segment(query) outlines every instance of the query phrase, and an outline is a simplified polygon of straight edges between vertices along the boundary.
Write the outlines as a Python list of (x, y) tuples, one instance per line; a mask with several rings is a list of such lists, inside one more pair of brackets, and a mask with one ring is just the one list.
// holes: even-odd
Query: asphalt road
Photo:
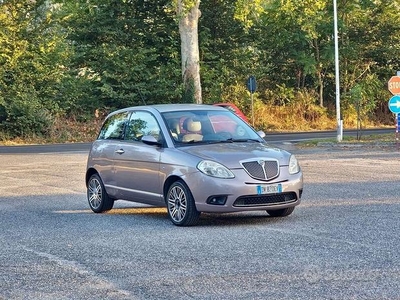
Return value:
[(202, 215), (200, 226), (185, 228), (174, 227), (169, 221), (165, 209), (140, 207), (122, 201), (108, 214), (94, 214), (89, 211), (85, 195), (84, 176), (87, 151), (28, 154), (1, 154), (0, 160), (0, 299), (241, 299), (400, 299), (400, 242), (399, 151), (393, 148), (359, 147), (335, 147), (308, 149), (297, 149), (292, 145), (285, 145), (297, 155), (304, 171), (305, 187), (302, 203), (290, 217), (280, 219), (268, 217), (265, 212), (218, 215)]

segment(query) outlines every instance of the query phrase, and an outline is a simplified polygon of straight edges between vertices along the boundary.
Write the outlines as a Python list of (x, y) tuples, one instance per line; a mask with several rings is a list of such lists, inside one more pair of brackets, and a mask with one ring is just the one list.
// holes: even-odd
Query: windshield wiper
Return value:
[(199, 143), (204, 142), (200, 140), (188, 140), (190, 141), (181, 142), (184, 144), (188, 144)]
[(229, 142), (255, 142), (259, 143), (262, 142), (258, 139), (254, 139), (250, 138), (246, 139), (235, 139), (231, 138), (226, 140)]

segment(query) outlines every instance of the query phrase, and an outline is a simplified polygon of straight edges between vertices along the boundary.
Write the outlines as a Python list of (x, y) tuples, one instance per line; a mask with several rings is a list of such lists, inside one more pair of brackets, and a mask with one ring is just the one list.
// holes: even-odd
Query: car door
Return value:
[(113, 163), (116, 147), (118, 147), (123, 137), (125, 126), (128, 120), (129, 114), (126, 110), (109, 116), (105, 121), (101, 129), (97, 140), (93, 143), (90, 155), (90, 160), (92, 165), (99, 173), (106, 188), (108, 194), (113, 197), (117, 197), (118, 191), (116, 188), (115, 167)]
[(115, 150), (114, 158), (115, 176), (119, 192), (120, 198), (132, 201), (145, 203), (155, 205), (163, 204), (163, 200), (162, 189), (160, 183), (160, 157), (162, 149), (160, 146), (149, 145), (142, 142), (141, 138), (146, 135), (151, 135), (157, 139), (162, 139), (160, 127), (156, 119), (150, 112), (144, 111), (133, 111), (128, 122), (127, 122), (124, 139)]

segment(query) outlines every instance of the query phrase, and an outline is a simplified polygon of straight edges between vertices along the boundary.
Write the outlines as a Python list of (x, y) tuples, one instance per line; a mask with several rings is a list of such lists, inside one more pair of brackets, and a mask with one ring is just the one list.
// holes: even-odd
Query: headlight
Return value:
[(203, 173), (209, 176), (220, 178), (233, 178), (235, 177), (233, 173), (227, 168), (221, 164), (220, 164), (216, 162), (207, 160), (202, 160), (197, 166), (198, 169)]
[(294, 155), (291, 155), (289, 161), (289, 174), (295, 174), (299, 172), (300, 171), (300, 167), (296, 158)]

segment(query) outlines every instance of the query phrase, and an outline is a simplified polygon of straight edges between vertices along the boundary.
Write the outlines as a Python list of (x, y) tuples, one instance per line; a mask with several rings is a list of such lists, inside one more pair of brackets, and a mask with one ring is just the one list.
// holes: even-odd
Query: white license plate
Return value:
[(267, 185), (257, 186), (257, 194), (264, 194), (281, 193), (282, 191), (282, 185), (280, 184), (274, 184), (272, 185)]

